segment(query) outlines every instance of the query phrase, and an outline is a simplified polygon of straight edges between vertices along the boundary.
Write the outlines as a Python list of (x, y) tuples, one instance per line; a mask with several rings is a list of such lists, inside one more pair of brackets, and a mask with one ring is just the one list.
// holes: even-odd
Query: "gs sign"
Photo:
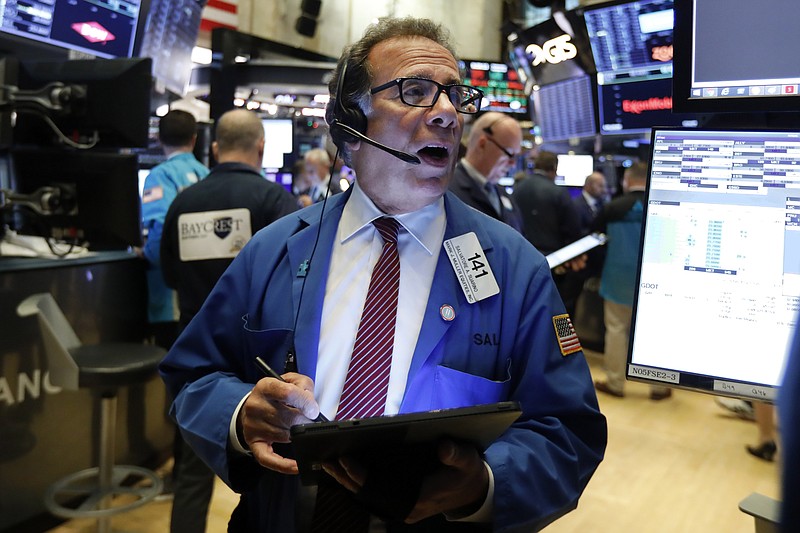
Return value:
[(546, 62), (555, 64), (575, 58), (577, 54), (577, 49), (575, 45), (570, 42), (570, 35), (565, 34), (545, 42), (541, 47), (535, 44), (531, 44), (526, 47), (525, 51), (533, 57), (532, 65), (536, 66)]

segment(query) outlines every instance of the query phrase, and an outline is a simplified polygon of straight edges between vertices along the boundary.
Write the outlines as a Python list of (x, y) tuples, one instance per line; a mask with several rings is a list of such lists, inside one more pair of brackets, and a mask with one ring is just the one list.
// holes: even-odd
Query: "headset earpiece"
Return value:
[(341, 124), (348, 126), (363, 134), (366, 134), (367, 124), (367, 118), (361, 110), (355, 103), (349, 105), (344, 101), (345, 95), (344, 87), (345, 87), (348, 64), (347, 60), (345, 60), (341, 70), (334, 99), (333, 120), (330, 125), (330, 131), (333, 142), (340, 150), (344, 148), (342, 144), (356, 142), (360, 140), (351, 134), (346, 132), (343, 128), (337, 126)]

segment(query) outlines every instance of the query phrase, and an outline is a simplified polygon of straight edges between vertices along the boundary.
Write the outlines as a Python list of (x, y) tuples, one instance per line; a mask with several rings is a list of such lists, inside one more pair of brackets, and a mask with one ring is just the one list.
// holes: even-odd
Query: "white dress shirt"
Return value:
[[(344, 384), (373, 268), (381, 253), (384, 242), (371, 222), (384, 215), (359, 187), (356, 179), (352, 194), (345, 205), (334, 242), (323, 307), (315, 387), (315, 395), (322, 411), (330, 420), (335, 418)], [(400, 281), (396, 332), (385, 414), (397, 414), (402, 402), (407, 376), (419, 334), (444, 234), (446, 222), (443, 198), (416, 212), (395, 216), (402, 226), (398, 236), (398, 249), (400, 260)]]

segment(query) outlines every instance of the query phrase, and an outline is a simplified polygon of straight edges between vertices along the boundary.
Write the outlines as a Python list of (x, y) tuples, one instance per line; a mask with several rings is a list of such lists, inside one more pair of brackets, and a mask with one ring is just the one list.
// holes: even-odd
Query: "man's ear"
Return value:
[(219, 148), (218, 143), (217, 141), (213, 141), (211, 147), (212, 153), (214, 160), (219, 161)]

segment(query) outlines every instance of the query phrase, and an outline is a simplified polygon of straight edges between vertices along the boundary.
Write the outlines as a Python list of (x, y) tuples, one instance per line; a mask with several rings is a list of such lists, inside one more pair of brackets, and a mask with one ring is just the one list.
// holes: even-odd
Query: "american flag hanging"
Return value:
[(557, 339), (562, 355), (565, 356), (582, 350), (579, 339), (572, 324), (571, 320), (568, 313), (552, 317)]
[(211, 31), (213, 28), (220, 27), (238, 30), (238, 0), (208, 0), (207, 5), (202, 9), (200, 31)]

